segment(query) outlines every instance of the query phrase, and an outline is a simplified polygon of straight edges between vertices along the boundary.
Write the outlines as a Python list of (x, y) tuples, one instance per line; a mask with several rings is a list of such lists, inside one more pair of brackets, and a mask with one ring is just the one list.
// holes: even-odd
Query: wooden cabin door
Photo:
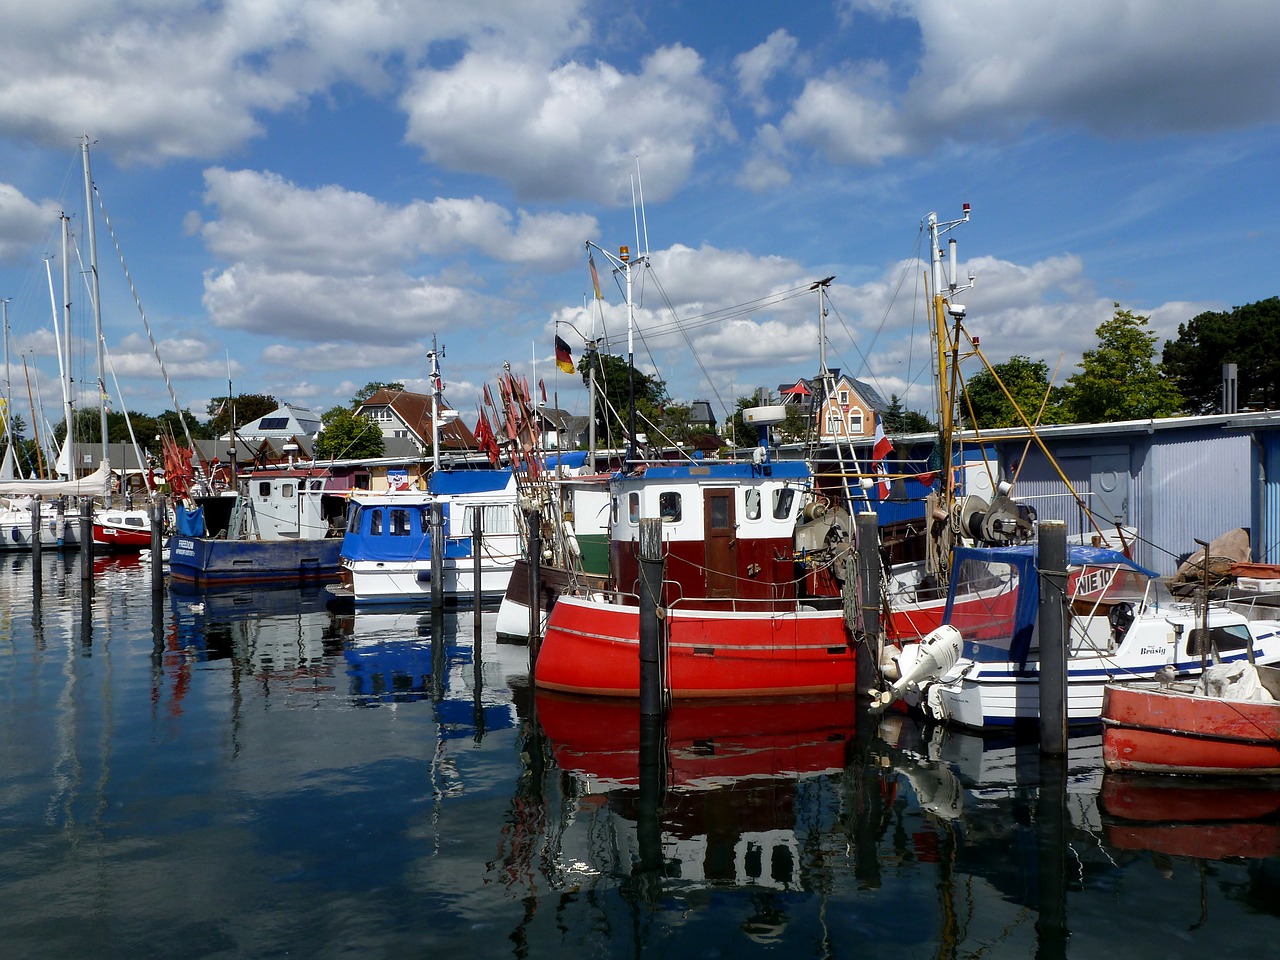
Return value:
[(704, 491), (704, 528), (706, 583), (706, 596), (711, 597), (733, 597), (736, 592), (737, 564), (737, 531), (734, 492), (732, 488), (709, 488)]

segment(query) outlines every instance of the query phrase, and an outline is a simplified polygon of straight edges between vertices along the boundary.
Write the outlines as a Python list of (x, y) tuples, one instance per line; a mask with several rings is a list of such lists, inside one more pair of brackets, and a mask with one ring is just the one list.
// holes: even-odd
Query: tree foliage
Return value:
[[(585, 384), (589, 382), (592, 356), (598, 360), (596, 376), (597, 390), (600, 396), (596, 413), (598, 443), (604, 445), (618, 447), (625, 446), (629, 438), (630, 400), (630, 378), (627, 361), (620, 357), (588, 351), (578, 362), (578, 369)], [(664, 381), (636, 369), (634, 373), (634, 391), (637, 416), (637, 433), (647, 433), (646, 422), (662, 423), (664, 415), (664, 407), (670, 399)]]
[(882, 416), (882, 423), (886, 433), (927, 433), (936, 431), (938, 426), (926, 416), (918, 411), (906, 409), (899, 396), (895, 394), (890, 397), (890, 404)]
[(1185, 399), (1188, 412), (1201, 414), (1221, 411), (1222, 366), (1227, 363), (1237, 364), (1237, 394), (1239, 406), (1266, 409), (1280, 409), (1280, 297), (1273, 297), (1224, 312), (1204, 312), (1179, 326), (1177, 339), (1164, 343), (1162, 363), (1165, 372)]
[(323, 431), (315, 438), (314, 455), (316, 460), (364, 459), (382, 456), (385, 451), (385, 442), (381, 429), (371, 418), (357, 414), (343, 407), (335, 407), (322, 415)]
[(212, 397), (208, 404), (207, 411), (210, 417), (207, 425), (213, 437), (220, 437), (230, 432), (232, 413), (234, 409), (235, 425), (238, 428), (278, 409), (281, 404), (271, 395), (239, 394), (229, 404), (227, 396)]
[(1074, 421), (1096, 423), (1170, 416), (1182, 409), (1183, 401), (1178, 390), (1165, 376), (1161, 365), (1155, 361), (1156, 334), (1145, 330), (1150, 318), (1133, 314), (1116, 303), (1114, 315), (1097, 327), (1098, 347), (1083, 353), (1079, 372), (1068, 379), (1066, 404)]
[[(1029, 357), (1018, 355), (1003, 363), (995, 364), (968, 379), (961, 402), (961, 423), (967, 429), (1023, 426), (1023, 420), (1017, 415), (1019, 409), (1031, 424), (1071, 422), (1071, 418), (1064, 406), (1064, 389), (1050, 385), (1048, 365), (1043, 361), (1032, 361)], [(1017, 405), (1017, 410), (1000, 387), (1001, 382)]]

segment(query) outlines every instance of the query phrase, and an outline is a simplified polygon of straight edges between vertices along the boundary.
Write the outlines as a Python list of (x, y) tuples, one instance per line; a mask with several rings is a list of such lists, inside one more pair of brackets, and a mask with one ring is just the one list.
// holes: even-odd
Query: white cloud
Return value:
[(409, 116), (408, 139), (421, 147), (432, 161), (448, 168), (489, 174), (511, 183), (520, 196), (543, 199), (588, 198), (607, 203), (629, 202), (635, 162), (639, 158), (646, 197), (658, 201), (668, 198), (688, 179), (700, 146), (716, 133), (718, 91), (703, 75), (701, 57), (686, 46), (663, 47), (646, 58), (639, 75), (627, 76), (606, 63), (591, 67), (573, 61), (552, 68), (492, 51), (472, 51), (446, 71), (423, 71), (401, 101)]
[(793, 62), (798, 45), (797, 40), (784, 29), (778, 28), (765, 41), (749, 51), (739, 55), (734, 60), (734, 67), (738, 80), (740, 91), (758, 115), (763, 115), (771, 109), (771, 104), (765, 92), (765, 85)]
[(0, 133), (23, 137), (48, 146), (63, 146), (87, 130), (121, 158), (154, 162), (173, 157), (218, 157), (262, 133), (261, 115), (292, 108), (342, 82), (377, 92), (393, 84), (398, 62), (417, 63), (437, 41), (504, 43), (517, 50), (560, 50), (585, 36), (579, 12), (585, 0), (526, 0), (516, 6), (502, 0), (433, 0), (428, 14), (419, 4), (368, 0), (108, 0), (65, 0), (55, 4), (8, 5), (0, 41)]
[(520, 210), (514, 215), (498, 204), (479, 198), (440, 198), (394, 207), (363, 193), (331, 185), (308, 190), (274, 174), (214, 168), (206, 171), (206, 203), (217, 208), (221, 217), (203, 224), (202, 232), (209, 249), (227, 260), (248, 260), (280, 269), (358, 275), (387, 269), (422, 255), (439, 255), (474, 250), (500, 261), (550, 268), (564, 268), (576, 262), (582, 242), (597, 230), (596, 220), (591, 216), (554, 212), (539, 214)]
[(36, 202), (24, 196), (20, 190), (10, 184), (0, 182), (0, 260), (15, 259), (29, 254), (32, 246), (49, 235), (51, 227), (59, 215), (59, 205), (52, 201)]
[(1280, 41), (1280, 22), (1272, 0), (1245, 0), (1227, 5), (1179, 4), (1176, 11), (1158, 0), (1086, 0), (1066, 6), (1047, 0), (974, 0), (959, 8), (947, 0), (843, 0), (840, 11), (845, 22), (858, 14), (914, 20), (921, 35), (921, 60), (907, 86), (895, 89), (866, 82), (880, 70), (864, 61), (810, 80), (780, 127), (790, 136), (841, 162), (868, 164), (904, 154), (922, 152), (941, 140), (969, 141), (1015, 135), (1037, 124), (1060, 128), (1083, 128), (1107, 137), (1141, 137), (1223, 130), (1274, 122), (1280, 115), (1280, 62), (1273, 54)]

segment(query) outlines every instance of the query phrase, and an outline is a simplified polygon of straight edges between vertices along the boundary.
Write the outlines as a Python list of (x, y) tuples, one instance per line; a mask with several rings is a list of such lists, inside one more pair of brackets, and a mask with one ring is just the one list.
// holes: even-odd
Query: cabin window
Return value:
[(430, 530), (431, 518), (431, 507), (425, 505), (418, 508), (420, 530), (425, 532)]
[(390, 534), (393, 536), (407, 536), (411, 533), (410, 520), (410, 513), (408, 509), (404, 508), (392, 508), (389, 512), (389, 522)]
[(375, 536), (380, 536), (383, 531), (383, 511), (380, 509), (370, 511), (369, 534)]
[[(1219, 652), (1224, 653), (1248, 649), (1250, 641), (1248, 628), (1243, 623), (1221, 627), (1209, 627), (1208, 634), (1212, 643), (1204, 646), (1205, 655), (1211, 657), (1214, 645)], [(1200, 639), (1204, 632), (1199, 628), (1194, 628), (1189, 633), (1186, 651), (1187, 656), (1197, 657), (1201, 654)]]
[(674, 492), (662, 492), (659, 497), (659, 512), (662, 520), (672, 522), (679, 522), (682, 516), (681, 494)]
[(795, 497), (795, 491), (789, 487), (773, 491), (773, 518), (780, 520), (785, 520), (790, 516)]
[(258, 496), (262, 498), (268, 498), (271, 494), (271, 483), (268, 481), (260, 481), (258, 485), (259, 491)]
[(629, 522), (632, 524), (638, 524), (641, 515), (640, 510), (640, 497), (638, 492), (631, 492), (628, 496), (628, 506)]
[(143, 527), (143, 518), (130, 516), (124, 518), (124, 524), (128, 526)]
[(358, 503), (351, 506), (347, 524), (347, 529), (359, 532), (360, 526), (362, 512), (362, 508)]
[(324, 481), (320, 479), (315, 479), (310, 482), (310, 489), (314, 491), (322, 491), (324, 486)]
[(280, 494), (282, 498), (293, 498), (295, 491), (295, 486), (292, 482), (286, 484), (282, 484), (280, 488)]
[(759, 489), (748, 489), (745, 493), (745, 515), (748, 520), (758, 520), (761, 515), (761, 495)]

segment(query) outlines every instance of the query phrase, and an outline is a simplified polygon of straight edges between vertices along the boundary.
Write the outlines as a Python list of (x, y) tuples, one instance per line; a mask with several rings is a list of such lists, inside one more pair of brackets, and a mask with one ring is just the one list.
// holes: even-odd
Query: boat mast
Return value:
[[(963, 218), (939, 223), (936, 212), (930, 212), (928, 216), (934, 324), (933, 335), (936, 351), (936, 380), (938, 395), (938, 412), (941, 435), (944, 501), (949, 504), (954, 498), (954, 475), (952, 462), (959, 410), (957, 405), (959, 344), (961, 333), (961, 322), (965, 314), (965, 307), (952, 301), (957, 292), (973, 288), (975, 279), (972, 275), (964, 285), (959, 283), (959, 266), (954, 236), (948, 240), (948, 253), (944, 255), (940, 243), (941, 237), (959, 225), (970, 221), (970, 204), (963, 203)], [(946, 276), (942, 260), (950, 257), (950, 277)], [(948, 330), (947, 317), (954, 318), (954, 331)]]
[(440, 458), (439, 454), (442, 394), (439, 370), (439, 359), (444, 356), (444, 347), (437, 347), (437, 336), (433, 334), (432, 343), (432, 348), (427, 355), (431, 365), (432, 403), (432, 459), (433, 473), (440, 471)]
[(12, 417), (12, 390), (10, 366), (8, 306), (12, 298), (2, 298), (0, 302), (0, 313), (3, 325), (5, 372), (4, 406), (3, 413), (4, 419), (5, 435), (16, 471), (21, 475), (21, 469), (18, 465), (17, 453), (15, 447), (11, 423)]
[[(820, 411), (825, 410), (825, 405), (835, 397), (835, 383), (827, 363), (825, 318), (827, 314), (826, 299), (829, 285), (836, 277), (830, 276), (813, 284), (810, 289), (818, 292), (818, 311), (820, 379), (822, 386)], [(853, 510), (849, 479), (850, 471), (845, 464), (845, 450), (838, 433), (833, 436), (836, 459), (840, 480), (844, 507), (852, 514)], [(844, 433), (847, 441), (847, 422), (842, 415), (840, 433)], [(824, 424), (818, 422), (815, 426), (816, 434), (820, 439)], [(857, 469), (856, 458), (854, 468)]]
[(101, 460), (105, 465), (108, 460), (108, 444), (107, 411), (105, 384), (105, 352), (102, 325), (96, 235), (89, 153), (89, 139), (87, 134), (83, 137), (82, 150), (86, 206), (86, 230), (89, 242), (91, 291), (96, 343), (97, 377), (100, 417), (101, 439)]
[(66, 430), (63, 446), (57, 458), (58, 473), (64, 473), (70, 479), (75, 479), (74, 444), (74, 411), (69, 383), (70, 371), (71, 288), (69, 259), (70, 241), (69, 217), (64, 212), (61, 216), (62, 242), (63, 326), (60, 335), (55, 315), (55, 339), (60, 341), (58, 347), (60, 374)]

